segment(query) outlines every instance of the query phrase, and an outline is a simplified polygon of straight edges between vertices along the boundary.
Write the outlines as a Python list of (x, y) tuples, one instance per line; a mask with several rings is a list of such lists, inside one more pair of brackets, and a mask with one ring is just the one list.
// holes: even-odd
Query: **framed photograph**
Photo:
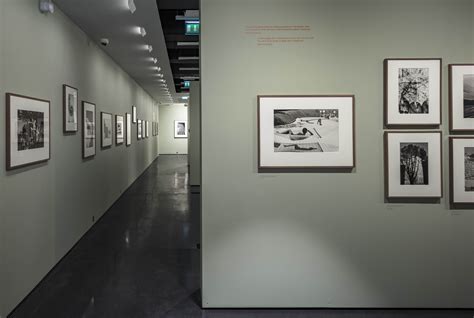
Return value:
[(113, 141), (112, 114), (103, 112), (101, 112), (101, 147), (104, 148), (108, 148), (112, 146)]
[(385, 132), (385, 189), (387, 198), (441, 198), (443, 194), (442, 191), (442, 155), (441, 132), (415, 132), (406, 131), (402, 132)]
[(450, 137), (450, 201), (452, 205), (461, 204), (465, 204), (474, 205), (474, 137)]
[(137, 111), (136, 106), (132, 106), (132, 120), (133, 124), (136, 124), (137, 122)]
[(83, 127), (82, 131), (83, 131), (83, 159), (94, 157), (96, 153), (96, 105), (85, 101), (82, 102), (83, 113), (82, 115)]
[(287, 169), (342, 168), (355, 168), (355, 155), (354, 136), (355, 126), (354, 117), (355, 99), (353, 95), (314, 96), (258, 96), (258, 167), (260, 171), (267, 169)]
[(453, 132), (474, 132), (474, 64), (451, 64), (449, 67), (449, 91), (450, 125), (450, 130)]
[(187, 126), (187, 121), (174, 121), (174, 138), (186, 138), (188, 137)]
[(51, 151), (50, 146), (50, 101), (10, 93), (6, 93), (6, 135), (7, 139), (6, 152), (6, 169), (11, 170), (50, 160)]
[(132, 141), (132, 128), (131, 130), (132, 124), (132, 116), (130, 113), (126, 113), (126, 145), (127, 147), (131, 145)]
[(78, 131), (78, 90), (75, 88), (67, 85), (63, 85), (63, 131), (66, 133), (73, 133)]
[(137, 120), (137, 139), (140, 140), (143, 138), (143, 137), (142, 132), (143, 134), (142, 124), (142, 120), (138, 119)]
[(116, 115), (115, 118), (115, 131), (116, 141), (116, 145), (120, 145), (124, 143), (125, 136), (124, 117), (120, 115)]
[(431, 59), (386, 59), (384, 62), (384, 94), (385, 126), (390, 127), (405, 126), (414, 128), (435, 127), (441, 125), (441, 76), (442, 60), (438, 58)]
[(149, 126), (149, 121), (146, 121), (145, 124), (146, 138), (149, 138), (150, 126), (149, 128), (150, 124)]

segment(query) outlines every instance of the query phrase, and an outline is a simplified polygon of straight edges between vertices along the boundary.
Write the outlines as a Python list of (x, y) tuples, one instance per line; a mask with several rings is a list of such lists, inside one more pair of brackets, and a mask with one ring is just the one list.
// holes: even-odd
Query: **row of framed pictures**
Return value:
[[(51, 157), (50, 101), (11, 93), (6, 93), (6, 136), (7, 140), (6, 169), (11, 170), (47, 161)], [(136, 121), (136, 107), (132, 107), (132, 114), (126, 113), (125, 116), (101, 112), (100, 116), (101, 146), (105, 150), (113, 145), (114, 138), (116, 146), (124, 143), (130, 147), (132, 140), (131, 138), (133, 115)], [(82, 152), (83, 158), (90, 158), (96, 155), (96, 105), (86, 101), (82, 101)], [(64, 84), (63, 89), (64, 115), (63, 126), (64, 133), (74, 133), (78, 131), (78, 97), (77, 89)], [(138, 120), (139, 124), (137, 125), (138, 139), (148, 138), (150, 134), (150, 121)], [(158, 123), (152, 122), (152, 129), (153, 136), (158, 135)], [(115, 130), (113, 127), (115, 122)]]
[[(433, 128), (442, 124), (442, 59), (438, 58), (421, 59), (417, 58), (391, 58), (384, 61), (384, 119), (386, 128), (400, 128), (404, 127), (417, 128)], [(450, 64), (448, 68), (449, 72), (449, 127), (451, 132), (474, 132), (474, 64)]]
[[(443, 197), (442, 133), (438, 131), (433, 132), (427, 131), (402, 131), (390, 132), (386, 131), (384, 138), (385, 186), (386, 198), (391, 199), (424, 198), (438, 199)], [(450, 149), (450, 203), (455, 204), (474, 204), (474, 137), (449, 137)]]

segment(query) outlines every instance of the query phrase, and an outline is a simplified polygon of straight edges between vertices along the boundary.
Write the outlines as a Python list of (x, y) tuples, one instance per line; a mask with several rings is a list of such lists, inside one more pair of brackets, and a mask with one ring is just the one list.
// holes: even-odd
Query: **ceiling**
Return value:
[[(120, 66), (142, 87), (156, 100), (162, 103), (169, 103), (178, 102), (184, 94), (176, 92), (173, 72), (169, 58), (159, 12), (156, 0), (134, 0), (136, 11), (132, 14), (128, 6), (128, 0), (55, 0), (55, 4), (67, 15)], [(111, 41), (107, 48), (100, 45), (100, 38), (107, 38)], [(146, 32), (144, 38), (139, 31), (139, 27), (145, 28)], [(147, 45), (151, 45), (154, 49), (150, 53)], [(153, 63), (153, 58), (157, 58), (157, 64)], [(169, 96), (167, 92), (165, 85), (169, 88)]]
[[(190, 10), (199, 12), (199, 0), (156, 0), (159, 10), (160, 18), (168, 52), (174, 83), (175, 90), (179, 93), (185, 93), (189, 92), (189, 87), (185, 87), (184, 82), (187, 81), (198, 80), (200, 75), (199, 68), (199, 35), (186, 35), (185, 21), (177, 19), (177, 16), (185, 16)], [(185, 45), (187, 44), (195, 44), (193, 45)]]

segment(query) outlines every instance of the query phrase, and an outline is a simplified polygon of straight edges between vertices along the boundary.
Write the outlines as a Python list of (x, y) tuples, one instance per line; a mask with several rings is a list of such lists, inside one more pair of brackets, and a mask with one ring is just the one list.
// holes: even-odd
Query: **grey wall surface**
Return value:
[[(81, 151), (81, 130), (73, 135), (64, 135), (62, 131), (62, 85), (66, 84), (79, 88), (79, 101), (86, 100), (97, 104), (97, 121), (101, 111), (124, 115), (131, 110), (131, 105), (136, 105), (141, 118), (152, 120), (153, 111), (157, 111), (154, 100), (141, 88), (58, 9), (53, 15), (43, 15), (38, 12), (38, 0), (0, 0), (0, 7), (0, 119), (1, 127), (5, 127), (5, 92), (11, 92), (51, 100), (51, 158), (49, 162), (9, 172), (5, 172), (5, 128), (0, 129), (0, 139), (3, 145), (0, 149), (0, 198), (1, 206), (0, 215), (1, 261), (0, 315), (4, 315), (13, 309), (56, 263), (93, 224), (92, 218), (98, 219), (158, 155), (158, 138), (151, 138), (137, 143), (136, 126), (132, 127), (132, 147), (114, 146), (107, 150), (100, 150), (99, 141), (95, 159), (83, 161)], [(97, 137), (100, 131), (97, 124)]]
[[(369, 0), (202, 0), (201, 70), (202, 100), (202, 297), (203, 307), (474, 307), (474, 212), (470, 210), (450, 211), (447, 195), (437, 204), (388, 204), (384, 202), (383, 149), (383, 59), (390, 57), (443, 57), (443, 103), (444, 187), (448, 190), (447, 79), (447, 63), (474, 63), (473, 0), (407, 0), (391, 1)], [(258, 174), (257, 169), (257, 98), (258, 94), (356, 94), (356, 132), (357, 166), (353, 173), (310, 173)], [(256, 35), (246, 33), (246, 26), (308, 26), (312, 29), (306, 34), (314, 37), (303, 42), (257, 46)]]
[(190, 89), (189, 112), (189, 126), (190, 130), (189, 141), (189, 154), (188, 158), (190, 167), (190, 185), (195, 186), (199, 186), (201, 177), (201, 156), (200, 152), (201, 134), (201, 120), (200, 115), (201, 107), (200, 82), (196, 81), (192, 81)]
[(185, 104), (171, 104), (169, 105), (160, 105), (160, 110), (159, 114), (160, 118), (159, 133), (160, 146), (159, 151), (160, 154), (188, 154), (188, 138), (174, 138), (174, 121), (179, 120), (187, 120), (188, 116), (188, 108), (183, 105)]

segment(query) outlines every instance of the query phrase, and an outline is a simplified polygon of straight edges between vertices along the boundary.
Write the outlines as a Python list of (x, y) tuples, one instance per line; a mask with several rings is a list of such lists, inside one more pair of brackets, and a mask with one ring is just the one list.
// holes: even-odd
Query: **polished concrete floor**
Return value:
[(191, 194), (188, 184), (187, 156), (161, 156), (132, 186), (9, 317), (60, 318), (70, 318), (109, 317), (114, 318), (183, 317), (232, 318), (248, 317), (263, 318), (302, 317), (329, 318), (396, 318), (400, 317), (453, 318), (474, 318), (474, 311), (398, 310), (203, 310), (199, 307), (200, 270), (200, 251), (196, 248), (200, 238), (199, 194)]

